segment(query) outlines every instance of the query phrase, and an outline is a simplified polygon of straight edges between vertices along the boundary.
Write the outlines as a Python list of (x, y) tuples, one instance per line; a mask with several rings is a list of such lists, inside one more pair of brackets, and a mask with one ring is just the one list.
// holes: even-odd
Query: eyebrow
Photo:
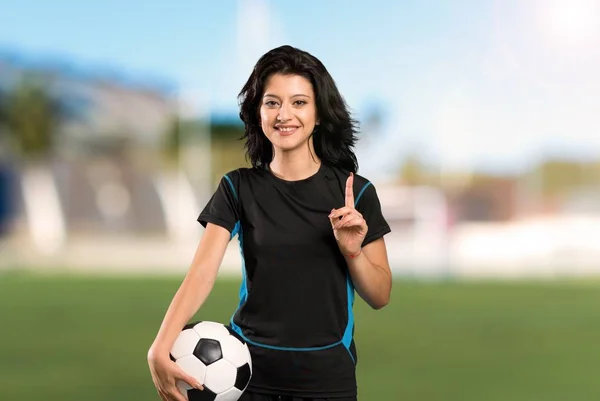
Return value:
[[(264, 98), (269, 97), (273, 97), (278, 99), (280, 98), (276, 95), (267, 93), (262, 97)], [(304, 97), (311, 98), (310, 96), (303, 94), (296, 94), (290, 97), (293, 97), (291, 98), (298, 97)]]

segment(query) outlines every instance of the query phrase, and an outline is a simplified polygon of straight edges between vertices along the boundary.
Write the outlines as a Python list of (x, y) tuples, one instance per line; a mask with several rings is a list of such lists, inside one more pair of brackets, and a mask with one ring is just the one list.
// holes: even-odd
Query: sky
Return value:
[[(526, 168), (548, 154), (581, 158), (600, 158), (600, 38), (600, 0), (487, 0), (321, 1), (227, 0), (218, 2), (137, 0), (125, 2), (110, 0), (99, 2), (4, 0), (0, 12), (0, 49), (14, 49), (26, 54), (66, 58), (81, 66), (109, 66), (137, 76), (160, 77), (174, 83), (196, 112), (236, 116), (238, 93), (259, 57), (272, 48), (286, 43), (307, 50), (324, 62), (350, 107), (363, 124), (363, 135), (356, 152), (370, 172), (395, 170), (405, 155), (414, 153), (448, 171), (478, 168), (502, 173)], [(383, 115), (380, 125), (369, 124), (371, 112), (378, 109)]]

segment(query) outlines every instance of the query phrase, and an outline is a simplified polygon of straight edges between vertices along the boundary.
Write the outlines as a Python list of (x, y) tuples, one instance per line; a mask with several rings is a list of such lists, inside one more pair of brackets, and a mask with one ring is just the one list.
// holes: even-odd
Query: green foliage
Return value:
[[(358, 298), (355, 307), (360, 400), (396, 401), (400, 400), (521, 401), (600, 400), (600, 382), (597, 378), (597, 367), (600, 362), (600, 321), (597, 317), (600, 306), (600, 282), (495, 283), (412, 283), (395, 281), (391, 304), (380, 311), (374, 311)], [(42, 399), (49, 401), (104, 400), (159, 400), (152, 383), (146, 361), (147, 350), (153, 340), (168, 305), (182, 278), (107, 278), (4, 275), (0, 279), (0, 314), (3, 328), (0, 346), (0, 392), (3, 400), (20, 401)], [(239, 279), (218, 280), (206, 304), (195, 318), (227, 322), (237, 305)]]
[(164, 136), (162, 151), (167, 160), (172, 161), (178, 161), (179, 157), (179, 151), (181, 143), (182, 127), (182, 123), (181, 119), (178, 115), (174, 115), (169, 123), (167, 130)]
[(5, 129), (7, 124), (8, 110), (8, 94), (0, 90), (0, 133), (4, 127)]
[(4, 121), (16, 145), (24, 155), (36, 157), (48, 154), (53, 148), (58, 128), (64, 115), (59, 102), (49, 94), (47, 83), (26, 75), (6, 96), (3, 109)]
[(243, 124), (232, 121), (225, 121), (223, 122), (213, 122), (211, 125), (211, 140), (217, 142), (228, 143), (226, 142), (232, 143), (236, 142), (241, 143), (238, 141), (244, 134), (244, 128)]
[(240, 123), (233, 121), (213, 121), (211, 125), (211, 149), (213, 165), (213, 181), (216, 185), (225, 173), (240, 167), (247, 167), (249, 164), (245, 157), (244, 141), (240, 140), (244, 133), (244, 126)]
[(163, 155), (167, 161), (174, 162), (179, 162), (180, 150), (187, 145), (198, 144), (203, 142), (203, 131), (206, 130), (204, 122), (200, 120), (184, 119), (177, 114), (173, 114), (166, 130), (163, 136), (162, 149)]
[(417, 185), (422, 184), (426, 181), (426, 177), (428, 174), (425, 167), (421, 162), (417, 156), (413, 155), (409, 155), (405, 158), (400, 170), (400, 176), (401, 180), (404, 185)]
[(547, 160), (532, 170), (530, 174), (539, 178), (542, 184), (542, 190), (544, 195), (562, 195), (572, 190), (587, 186), (596, 186), (600, 185), (600, 162), (580, 162), (565, 160)]
[[(513, 174), (508, 175), (487, 173), (479, 170), (461, 172), (457, 171), (452, 173), (456, 176), (464, 176), (468, 178), (465, 190), (478, 188), (487, 186), (492, 187), (510, 187), (511, 182), (526, 182), (533, 186), (535, 191), (540, 191), (540, 195), (547, 197), (562, 196), (583, 188), (595, 188), (600, 187), (600, 161), (586, 161), (549, 158), (543, 161), (529, 170), (517, 175)], [(449, 174), (442, 176), (433, 168), (425, 164), (416, 155), (409, 155), (404, 161), (398, 173), (402, 183), (406, 185), (429, 185), (438, 186), (452, 180), (453, 176)]]

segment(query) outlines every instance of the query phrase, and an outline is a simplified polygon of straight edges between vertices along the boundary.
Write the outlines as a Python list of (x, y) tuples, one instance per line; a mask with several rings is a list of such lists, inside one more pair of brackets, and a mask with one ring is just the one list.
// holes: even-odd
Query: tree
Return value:
[(182, 123), (181, 118), (178, 114), (174, 114), (171, 118), (168, 124), (165, 134), (163, 138), (162, 149), (163, 154), (166, 160), (170, 163), (175, 163), (175, 164), (179, 162), (179, 155), (180, 147), (182, 140), (181, 136), (182, 130)]
[(8, 131), (16, 145), (24, 156), (35, 158), (45, 157), (54, 147), (57, 130), (63, 118), (63, 111), (59, 101), (51, 96), (47, 84), (32, 77), (27, 76), (18, 82), (16, 86), (9, 91), (5, 98), (2, 116)]
[(417, 156), (413, 154), (408, 154), (405, 158), (400, 169), (400, 178), (403, 184), (411, 186), (423, 184), (427, 177), (427, 172), (424, 166), (421, 161)]
[(222, 120), (212, 121), (210, 128), (211, 134), (211, 141), (214, 142), (229, 144), (234, 144), (240, 140), (244, 134), (244, 125), (232, 119), (233, 120)]
[(528, 174), (531, 177), (538, 177), (541, 183), (541, 191), (544, 196), (560, 196), (582, 187), (591, 186), (597, 186), (600, 182), (600, 167), (597, 163), (556, 159), (549, 159), (540, 164)]
[[(23, 198), (28, 198), (24, 203), (25, 213), (33, 242), (41, 252), (50, 253), (57, 251), (66, 241), (66, 223), (55, 178), (50, 167), (48, 157), (53, 150), (58, 129), (65, 115), (61, 102), (50, 94), (48, 83), (32, 75), (27, 74), (10, 89), (5, 99), (3, 110), (3, 116), (9, 137), (26, 159), (20, 177)], [(37, 218), (44, 215), (43, 219)]]
[(5, 136), (7, 131), (7, 111), (8, 113), (7, 106), (7, 93), (0, 88), (0, 145), (6, 146), (7, 145)]

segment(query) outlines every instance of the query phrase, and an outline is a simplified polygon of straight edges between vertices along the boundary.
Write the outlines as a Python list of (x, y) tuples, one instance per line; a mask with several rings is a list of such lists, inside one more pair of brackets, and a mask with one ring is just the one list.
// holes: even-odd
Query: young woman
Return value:
[(210, 293), (228, 243), (237, 234), (239, 239), (243, 264), (243, 277), (239, 306), (229, 323), (249, 344), (253, 362), (253, 377), (241, 400), (246, 401), (297, 400), (357, 400), (356, 369), (357, 355), (353, 339), (354, 321), (352, 309), (355, 291), (375, 310), (389, 303), (392, 281), (383, 235), (391, 231), (382, 214), (375, 188), (368, 180), (356, 174), (358, 163), (352, 149), (356, 140), (356, 126), (331, 76), (320, 61), (308, 53), (289, 46), (283, 46), (267, 52), (258, 62), (240, 94), (241, 106), (240, 116), (245, 125), (245, 147), (253, 168), (240, 168), (225, 175), (198, 220), (206, 229), (189, 270), (170, 306), (148, 356), (154, 382), (163, 401), (184, 400), (175, 387), (175, 380), (184, 380), (200, 389), (202, 385), (184, 373), (169, 358), (169, 351), (179, 332), (198, 310)]

